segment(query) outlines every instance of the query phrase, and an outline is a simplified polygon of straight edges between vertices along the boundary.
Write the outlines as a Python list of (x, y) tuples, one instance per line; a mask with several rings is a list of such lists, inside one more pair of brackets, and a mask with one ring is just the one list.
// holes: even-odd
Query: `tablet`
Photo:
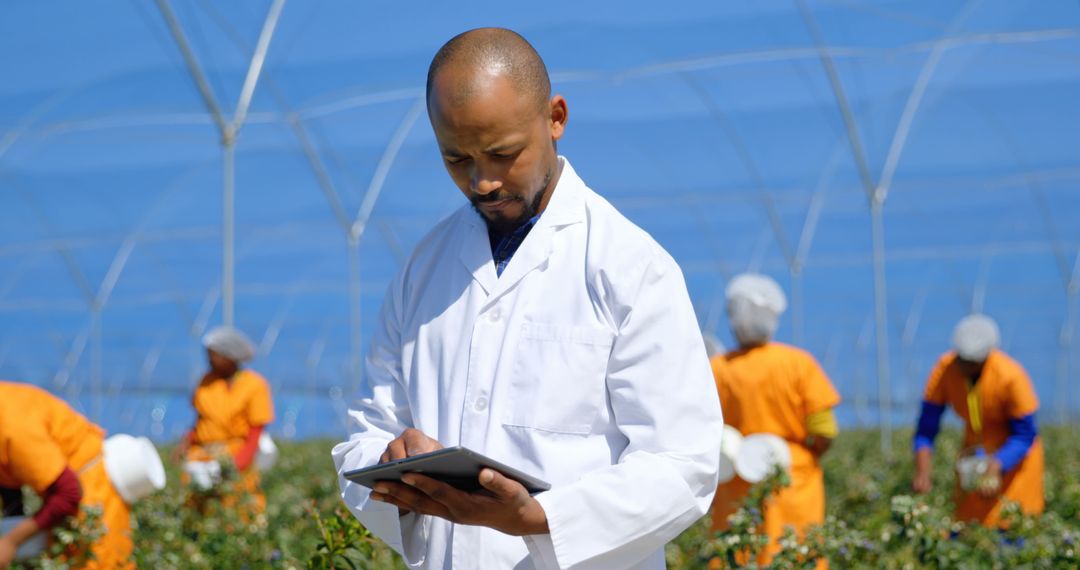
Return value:
[(466, 492), (475, 492), (482, 489), (478, 479), (481, 468), (490, 468), (522, 484), (531, 495), (551, 489), (550, 484), (466, 448), (458, 446), (446, 448), (423, 454), (346, 472), (343, 477), (371, 489), (378, 480), (400, 481), (402, 475), (409, 473), (419, 473), (446, 483)]

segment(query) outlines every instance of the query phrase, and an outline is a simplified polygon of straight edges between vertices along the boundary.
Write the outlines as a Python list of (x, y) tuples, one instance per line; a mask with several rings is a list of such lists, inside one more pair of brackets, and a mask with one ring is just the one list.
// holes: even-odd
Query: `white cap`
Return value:
[(221, 326), (211, 330), (202, 339), (203, 346), (238, 363), (246, 362), (254, 358), (256, 348), (249, 338), (237, 329), (225, 326)]
[(984, 362), (992, 350), (1000, 344), (1000, 334), (998, 326), (990, 317), (980, 314), (972, 314), (961, 320), (954, 329), (952, 340), (953, 347), (958, 357), (971, 362)]
[(741, 346), (748, 346), (767, 343), (774, 336), (779, 324), (779, 316), (786, 308), (787, 304), (785, 295), (776, 281), (766, 275), (745, 273), (737, 276), (731, 281), (726, 290), (728, 316), (736, 339)]
[(787, 309), (787, 301), (784, 292), (776, 281), (765, 275), (753, 273), (744, 273), (735, 277), (729, 284), (726, 290), (726, 297), (729, 302), (736, 299), (743, 299), (755, 305), (766, 309), (778, 316)]

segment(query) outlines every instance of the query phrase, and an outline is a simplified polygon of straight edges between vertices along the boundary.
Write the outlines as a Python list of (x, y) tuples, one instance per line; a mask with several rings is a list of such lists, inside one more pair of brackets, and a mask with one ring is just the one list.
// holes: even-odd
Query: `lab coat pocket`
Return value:
[(506, 425), (560, 433), (587, 434), (593, 431), (600, 415), (607, 410), (605, 390), (607, 365), (614, 338), (614, 333), (599, 327), (558, 325), (528, 322), (522, 324), (512, 372), (512, 401), (504, 421)]

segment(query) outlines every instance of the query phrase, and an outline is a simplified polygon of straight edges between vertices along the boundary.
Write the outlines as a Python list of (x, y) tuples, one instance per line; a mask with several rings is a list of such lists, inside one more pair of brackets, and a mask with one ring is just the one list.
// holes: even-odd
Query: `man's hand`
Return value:
[[(380, 464), (438, 450), (443, 448), (442, 444), (436, 440), (431, 438), (418, 429), (408, 428), (403, 431), (401, 435), (390, 442), (379, 460)], [(410, 510), (397, 505), (399, 509), (399, 516), (410, 514)], [(373, 493), (373, 499), (380, 500)]]
[(1002, 465), (998, 459), (992, 458), (989, 462), (987, 472), (979, 477), (976, 488), (976, 492), (983, 497), (988, 499), (992, 499), (996, 497), (1000, 491), (1002, 475)]
[(473, 493), (464, 492), (444, 483), (417, 473), (404, 475), (401, 483), (386, 481), (377, 483), (372, 494), (373, 499), (393, 504), (402, 510), (440, 517), (458, 524), (485, 526), (515, 536), (549, 533), (546, 515), (540, 503), (530, 496), (522, 485), (491, 469), (483, 469), (477, 477), (484, 490)]
[(916, 451), (915, 464), (915, 473), (912, 485), (913, 491), (920, 494), (924, 494), (929, 493), (932, 488), (932, 454), (930, 448), (924, 448)]
[(19, 546), (40, 529), (35, 521), (32, 517), (27, 517), (20, 522), (5, 535), (0, 538), (0, 570), (7, 570), (14, 559)]
[(443, 448), (442, 444), (436, 440), (431, 438), (419, 430), (412, 428), (407, 428), (401, 435), (390, 442), (380, 458), (379, 464), (435, 451)]
[(14, 559), (17, 550), (17, 546), (9, 536), (0, 537), (0, 570), (7, 570)]
[(814, 457), (820, 459), (831, 446), (833, 439), (819, 435), (811, 435), (806, 438), (804, 446), (812, 453)]

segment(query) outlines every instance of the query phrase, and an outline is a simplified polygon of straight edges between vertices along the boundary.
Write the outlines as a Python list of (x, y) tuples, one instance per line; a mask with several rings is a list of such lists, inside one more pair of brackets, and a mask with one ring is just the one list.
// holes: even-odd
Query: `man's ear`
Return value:
[(552, 141), (558, 141), (563, 135), (568, 119), (568, 110), (567, 103), (564, 97), (560, 95), (554, 95), (549, 102), (549, 121)]

